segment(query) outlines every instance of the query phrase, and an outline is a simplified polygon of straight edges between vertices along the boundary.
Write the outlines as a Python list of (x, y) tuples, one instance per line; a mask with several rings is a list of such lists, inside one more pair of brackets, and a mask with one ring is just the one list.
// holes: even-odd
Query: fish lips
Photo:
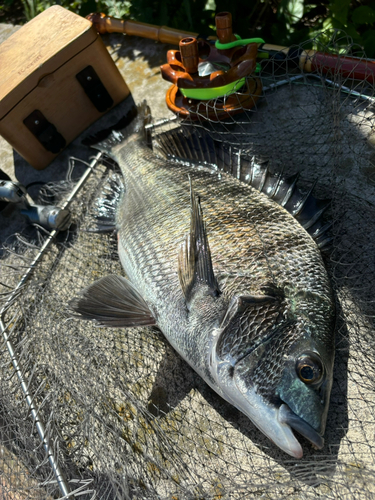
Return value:
[(239, 373), (236, 366), (234, 372), (234, 377), (235, 387), (232, 389), (239, 389), (231, 392), (230, 402), (242, 412), (273, 442), (286, 453), (297, 459), (302, 458), (303, 454), (302, 446), (296, 437), (293, 431), (297, 432), (309, 440), (316, 448), (321, 449), (324, 445), (324, 439), (313, 427), (293, 412), (287, 404), (282, 401), (280, 406), (275, 405), (262, 396), (257, 392), (255, 387), (249, 387)]
[(324, 438), (310, 425), (292, 411), (289, 406), (284, 403), (279, 407), (278, 418), (280, 423), (289, 425), (292, 429), (296, 431), (311, 442), (317, 449), (323, 448), (324, 444)]

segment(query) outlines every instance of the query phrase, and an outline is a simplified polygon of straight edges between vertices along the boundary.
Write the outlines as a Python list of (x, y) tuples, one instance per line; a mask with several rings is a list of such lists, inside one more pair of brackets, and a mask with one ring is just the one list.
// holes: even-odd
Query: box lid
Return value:
[(4, 117), (22, 98), (36, 87), (42, 78), (53, 72), (82, 50), (95, 41), (98, 35), (91, 22), (84, 18), (79, 16), (60, 6), (56, 5), (49, 8), (37, 16), (12, 35), (0, 45), (0, 120)]

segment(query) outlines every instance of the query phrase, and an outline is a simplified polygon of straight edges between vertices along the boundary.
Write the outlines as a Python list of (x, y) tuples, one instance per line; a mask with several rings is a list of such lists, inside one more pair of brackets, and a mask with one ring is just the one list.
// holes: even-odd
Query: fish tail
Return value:
[[(111, 127), (85, 139), (85, 144), (103, 152), (117, 163), (115, 147), (121, 144), (131, 136), (137, 135), (142, 139), (146, 139), (148, 131), (146, 125), (150, 123), (151, 119), (151, 111), (145, 100), (138, 106), (134, 105), (124, 117), (115, 125)], [(95, 200), (93, 208), (89, 216), (86, 231), (91, 232), (99, 233), (116, 231), (116, 214), (117, 208), (124, 190), (123, 176), (113, 171), (102, 185), (99, 197)]]
[(150, 133), (148, 131), (146, 127), (152, 121), (151, 111), (145, 99), (141, 104), (132, 106), (132, 107), (124, 117), (117, 123), (109, 128), (102, 130), (95, 134), (87, 137), (82, 141), (84, 144), (103, 152), (109, 157), (113, 157), (112, 150), (118, 145), (124, 142), (132, 135), (137, 134), (149, 144), (151, 143)]

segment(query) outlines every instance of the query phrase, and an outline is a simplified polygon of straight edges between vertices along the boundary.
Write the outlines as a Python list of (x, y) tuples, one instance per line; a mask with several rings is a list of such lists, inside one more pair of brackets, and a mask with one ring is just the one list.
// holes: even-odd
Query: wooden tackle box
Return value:
[(91, 22), (59, 6), (55, 5), (40, 14), (21, 28), (0, 45), (0, 133), (35, 169), (43, 169), (74, 139), (85, 129), (110, 109), (129, 95), (129, 89)]

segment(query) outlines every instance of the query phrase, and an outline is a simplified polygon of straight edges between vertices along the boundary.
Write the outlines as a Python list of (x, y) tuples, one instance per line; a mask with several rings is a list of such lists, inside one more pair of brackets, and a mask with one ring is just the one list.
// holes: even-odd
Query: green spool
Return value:
[(225, 95), (229, 95), (234, 93), (245, 84), (246, 78), (244, 77), (221, 87), (207, 88), (201, 88), (187, 89), (179, 88), (184, 97), (193, 99), (202, 100), (208, 100), (217, 98)]

